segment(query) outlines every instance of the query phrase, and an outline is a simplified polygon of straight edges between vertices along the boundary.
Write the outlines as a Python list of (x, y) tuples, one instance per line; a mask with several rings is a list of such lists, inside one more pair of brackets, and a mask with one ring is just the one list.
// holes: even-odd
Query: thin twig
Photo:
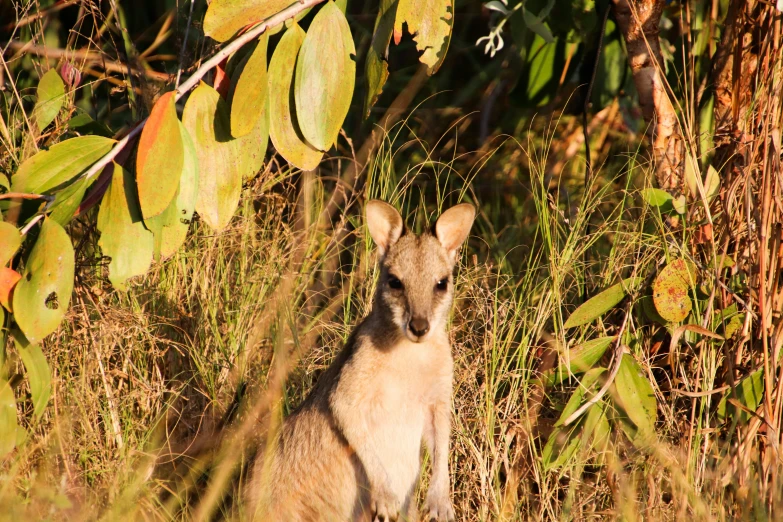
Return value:
[(31, 23), (55, 13), (71, 5), (78, 3), (81, 0), (59, 0), (61, 1), (52, 6), (45, 9), (38, 10), (33, 14), (24, 17), (15, 22), (8, 23), (4, 28), (6, 30), (17, 28), (31, 24)]
[(55, 60), (63, 58), (76, 61), (83, 61), (82, 68), (87, 68), (87, 62), (95, 64), (108, 72), (112, 72), (125, 74), (129, 72), (135, 75), (143, 75), (153, 80), (163, 82), (170, 81), (171, 75), (153, 70), (132, 68), (129, 64), (107, 59), (103, 53), (86, 50), (72, 50), (56, 48), (52, 48), (23, 42), (12, 41), (6, 46), (10, 49), (23, 52), (29, 54)]
[[(247, 43), (258, 37), (268, 28), (281, 24), (305, 10), (326, 0), (305, 0), (293, 4), (287, 8), (257, 25), (237, 38), (207, 61), (177, 89), (176, 100), (180, 99), (189, 91), (196, 86), (206, 74), (223, 60)], [(124, 147), (139, 135), (143, 129), (147, 119), (140, 122), (130, 133), (117, 143), (110, 152), (103, 157), (80, 177), (84, 179), (92, 178), (114, 159)]]
[(677, 388), (673, 388), (670, 392), (674, 393), (692, 398), (698, 398), (707, 396), (723, 392), (731, 388), (731, 385), (725, 385), (718, 388), (713, 389), (699, 392), (691, 392)]
[(39, 194), (24, 193), (14, 192), (9, 192), (4, 194), (0, 194), (0, 200), (9, 199), (31, 199), (29, 200), (38, 199), (43, 199), (49, 201), (55, 199), (51, 196)]
[(38, 214), (38, 215), (32, 218), (28, 224), (23, 227), (20, 231), (20, 233), (22, 236), (26, 235), (33, 226), (44, 217), (44, 214)]

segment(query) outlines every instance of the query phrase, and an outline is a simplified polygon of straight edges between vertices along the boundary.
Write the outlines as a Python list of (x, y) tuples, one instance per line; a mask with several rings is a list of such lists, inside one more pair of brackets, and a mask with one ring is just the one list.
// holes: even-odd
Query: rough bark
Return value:
[(613, 11), (615, 19), (626, 44), (628, 58), (644, 119), (647, 124), (647, 132), (651, 140), (657, 181), (659, 187), (678, 197), (682, 194), (684, 187), (684, 152), (682, 136), (676, 112), (669, 97), (663, 72), (663, 59), (661, 53), (659, 38), (659, 24), (665, 0), (613, 0)]

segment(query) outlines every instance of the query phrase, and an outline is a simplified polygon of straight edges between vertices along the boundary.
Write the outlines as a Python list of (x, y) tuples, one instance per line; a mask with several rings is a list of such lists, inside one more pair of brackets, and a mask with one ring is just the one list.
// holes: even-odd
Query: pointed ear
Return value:
[(465, 241), (470, 230), (475, 217), (475, 209), (471, 204), (463, 203), (450, 208), (443, 213), (438, 219), (435, 226), (435, 233), (437, 238), (441, 244), (447, 251), (453, 263), (456, 258), (456, 253), (461, 244)]
[(403, 221), (398, 211), (392, 206), (380, 200), (371, 200), (367, 203), (365, 212), (367, 225), (370, 234), (377, 246), (382, 256), (386, 253), (391, 246), (399, 239), (403, 231)]

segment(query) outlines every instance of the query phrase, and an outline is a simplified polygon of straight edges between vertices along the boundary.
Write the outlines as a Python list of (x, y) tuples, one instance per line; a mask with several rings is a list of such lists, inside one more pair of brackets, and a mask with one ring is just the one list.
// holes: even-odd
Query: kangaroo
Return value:
[(453, 364), (446, 324), (453, 297), (453, 272), (459, 247), (466, 239), (476, 214), (473, 206), (463, 203), (446, 210), (436, 222), (433, 234), (414, 235), (406, 230), (398, 210), (383, 201), (373, 200), (366, 204), (366, 224), (379, 252), (380, 274), (371, 313), (354, 329), (341, 353), (322, 375), (302, 405), (285, 420), (269, 456), (259, 455), (255, 461), (247, 495), (254, 520), (290, 522), (321, 521), (418, 521), (415, 493), (419, 478), (422, 442), (426, 445), (433, 465), (427, 500), (428, 520), (454, 521), (448, 465)]

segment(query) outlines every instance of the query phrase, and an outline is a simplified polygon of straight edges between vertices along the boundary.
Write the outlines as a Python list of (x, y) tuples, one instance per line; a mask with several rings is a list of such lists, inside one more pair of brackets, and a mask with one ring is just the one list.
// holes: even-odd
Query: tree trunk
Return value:
[(665, 0), (613, 0), (613, 10), (616, 22), (626, 43), (629, 63), (639, 98), (639, 102), (653, 147), (653, 158), (658, 186), (678, 198), (683, 193), (684, 185), (684, 177), (683, 142), (677, 115), (668, 95), (663, 69), (663, 63), (659, 40), (659, 24)]

